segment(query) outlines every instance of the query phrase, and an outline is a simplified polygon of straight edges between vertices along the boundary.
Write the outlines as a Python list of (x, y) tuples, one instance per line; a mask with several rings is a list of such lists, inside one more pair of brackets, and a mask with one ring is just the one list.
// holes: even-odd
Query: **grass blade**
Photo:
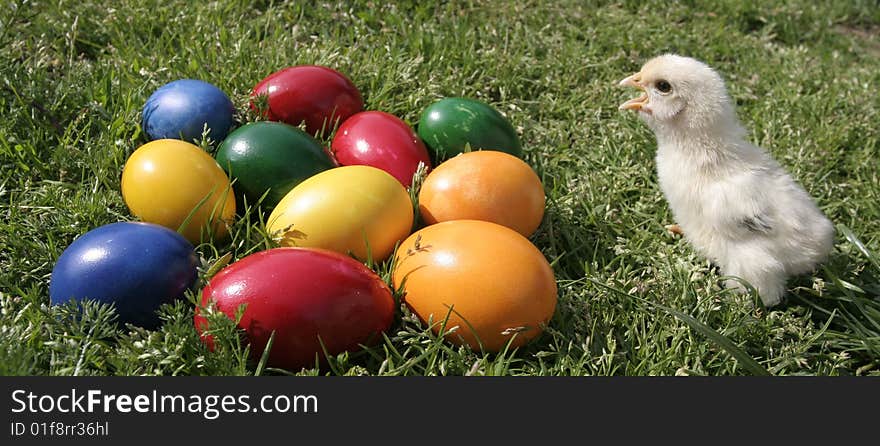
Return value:
[(861, 252), (874, 267), (876, 269), (880, 272), (880, 258), (874, 253), (870, 251), (852, 231), (846, 225), (839, 225), (840, 230), (844, 235), (846, 239), (856, 247), (859, 252)]
[(268, 360), (274, 341), (276, 333), (277, 332), (273, 330), (262, 353), (261, 357), (255, 369), (254, 376), (260, 376), (262, 373)]
[(659, 304), (653, 303), (646, 301), (653, 306), (669, 313), (690, 326), (690, 327), (711, 340), (730, 354), (748, 371), (753, 375), (762, 376), (769, 376), (770, 374), (768, 370), (759, 364), (756, 360), (725, 336), (689, 315)]

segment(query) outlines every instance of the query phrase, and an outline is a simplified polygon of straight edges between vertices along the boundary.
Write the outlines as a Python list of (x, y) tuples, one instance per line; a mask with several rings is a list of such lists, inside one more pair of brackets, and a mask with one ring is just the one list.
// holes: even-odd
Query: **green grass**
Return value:
[[(290, 372), (304, 374), (461, 375), (726, 375), (769, 373), (775, 375), (878, 375), (880, 371), (880, 196), (878, 129), (880, 121), (880, 10), (873, 1), (705, 2), (474, 1), (441, 3), (315, 2), (49, 1), (14, 1), (0, 12), (0, 374), (101, 375), (284, 374), (251, 361), (232, 324), (216, 319), (217, 351), (208, 353), (191, 326), (195, 295), (161, 310), (166, 323), (157, 331), (115, 326), (110, 308), (89, 305), (81, 316), (70, 307), (49, 308), (48, 283), (55, 260), (77, 236), (102, 224), (132, 219), (120, 195), (120, 174), (128, 154), (144, 142), (139, 126), (140, 110), (149, 93), (165, 82), (186, 77), (210, 81), (231, 95), (243, 121), (250, 87), (273, 71), (295, 64), (323, 64), (345, 72), (363, 92), (367, 109), (387, 111), (414, 125), (425, 106), (444, 96), (467, 96), (487, 101), (505, 113), (520, 134), (527, 160), (541, 176), (548, 196), (545, 220), (533, 240), (553, 264), (559, 287), (558, 309), (545, 334), (526, 347), (493, 355), (475, 352), (443, 342), (403, 309), (379, 346), (331, 358), (329, 368)], [(723, 74), (753, 141), (767, 148), (804, 185), (839, 228), (834, 255), (816, 274), (791, 280), (788, 304), (768, 312), (754, 295), (737, 296), (721, 287), (718, 273), (682, 240), (663, 230), (673, 220), (655, 180), (653, 135), (639, 121), (616, 107), (631, 94), (615, 85), (650, 57), (670, 50), (705, 60)], [(254, 209), (236, 224), (228, 243), (199, 246), (202, 280), (218, 259), (235, 260), (269, 246), (260, 223), (266, 217)], [(376, 266), (387, 277), (388, 264)]]

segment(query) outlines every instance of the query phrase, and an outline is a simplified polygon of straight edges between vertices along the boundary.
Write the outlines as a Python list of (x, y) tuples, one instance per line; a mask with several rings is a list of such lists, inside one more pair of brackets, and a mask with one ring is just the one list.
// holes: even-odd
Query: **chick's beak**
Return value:
[[(625, 102), (619, 106), (619, 109), (624, 110), (632, 110), (639, 111), (647, 108), (648, 94), (644, 93), (638, 97)], [(644, 86), (641, 82), (641, 73), (636, 73), (620, 81), (619, 86), (637, 88), (645, 90)]]

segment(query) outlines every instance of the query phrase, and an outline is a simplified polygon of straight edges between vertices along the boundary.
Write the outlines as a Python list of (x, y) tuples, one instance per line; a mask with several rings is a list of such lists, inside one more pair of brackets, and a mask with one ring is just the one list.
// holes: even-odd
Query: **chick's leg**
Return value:
[[(756, 252), (747, 249), (737, 253), (737, 255), (727, 260), (726, 265), (722, 265), (722, 272), (726, 275), (740, 277), (749, 283), (756, 289), (765, 307), (771, 307), (779, 304), (785, 291), (786, 277), (784, 265), (773, 257), (764, 252)], [(724, 285), (736, 289), (740, 292), (747, 291), (740, 283), (734, 280), (728, 280)]]
[(665, 228), (668, 232), (672, 234), (681, 236), (684, 235), (683, 231), (679, 225), (677, 224), (669, 224), (671, 225), (666, 225)]

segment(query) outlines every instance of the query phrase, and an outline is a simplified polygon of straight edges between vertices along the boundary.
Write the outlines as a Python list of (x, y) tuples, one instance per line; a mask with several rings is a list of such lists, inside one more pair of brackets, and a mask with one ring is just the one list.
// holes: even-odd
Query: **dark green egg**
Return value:
[(244, 196), (249, 204), (255, 203), (268, 191), (261, 205), (265, 208), (273, 208), (295, 185), (316, 174), (335, 166), (328, 154), (316, 140), (297, 128), (280, 122), (256, 122), (244, 125), (229, 134), (219, 147), (216, 157), (218, 163), (234, 181), (233, 187), (240, 201)]
[(473, 150), (497, 150), (521, 157), (522, 151), (519, 139), (511, 123), (493, 107), (480, 101), (466, 98), (446, 98), (432, 104), (424, 110), (419, 120), (417, 132), (432, 153), (435, 161), (442, 161), (465, 151), (467, 144)]

